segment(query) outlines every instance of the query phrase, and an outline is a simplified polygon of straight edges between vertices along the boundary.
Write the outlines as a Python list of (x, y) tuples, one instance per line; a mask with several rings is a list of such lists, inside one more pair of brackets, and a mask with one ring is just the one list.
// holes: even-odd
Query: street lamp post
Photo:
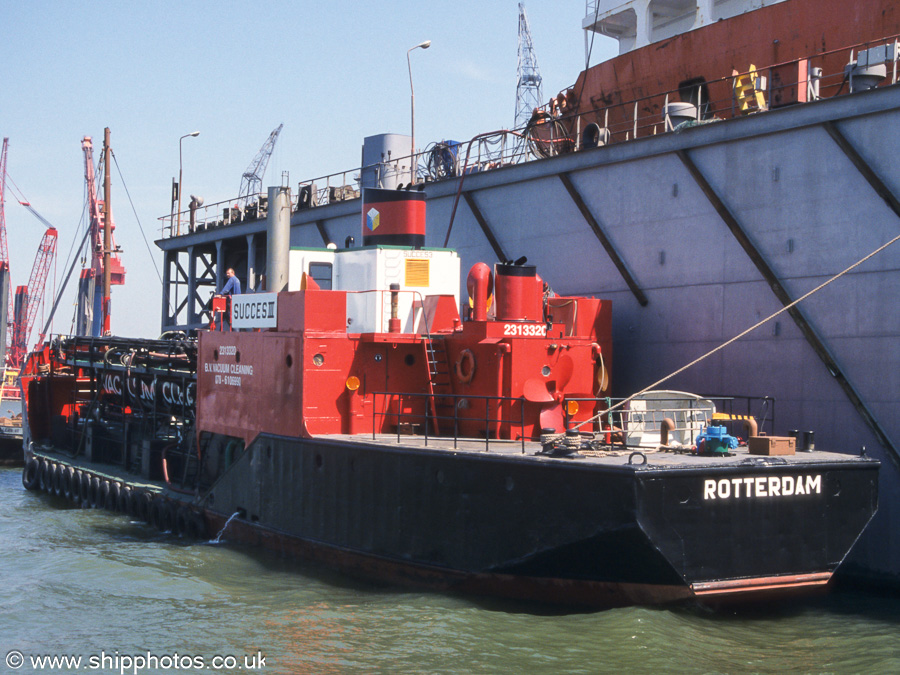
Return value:
[(180, 235), (181, 203), (182, 187), (182, 142), (185, 137), (195, 137), (199, 135), (199, 130), (191, 133), (181, 136), (179, 140), (179, 169), (178, 192), (178, 204), (177, 227), (177, 235)]
[(415, 183), (415, 104), (414, 93), (411, 69), (410, 52), (419, 48), (425, 49), (429, 48), (431, 44), (431, 40), (427, 40), (411, 48), (407, 52), (407, 56), (410, 82), (411, 96), (411, 148), (410, 159), (411, 167), (410, 171), (411, 177), (410, 184)]

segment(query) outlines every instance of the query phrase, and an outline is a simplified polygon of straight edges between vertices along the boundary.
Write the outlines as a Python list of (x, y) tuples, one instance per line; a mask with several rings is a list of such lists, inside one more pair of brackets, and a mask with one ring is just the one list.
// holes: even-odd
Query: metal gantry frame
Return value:
[(524, 5), (521, 1), (518, 5), (519, 12), (518, 29), (518, 53), (517, 76), (516, 105), (514, 128), (519, 129), (527, 125), (532, 116), (534, 109), (542, 106), (542, 79), (533, 45), (530, 28)]

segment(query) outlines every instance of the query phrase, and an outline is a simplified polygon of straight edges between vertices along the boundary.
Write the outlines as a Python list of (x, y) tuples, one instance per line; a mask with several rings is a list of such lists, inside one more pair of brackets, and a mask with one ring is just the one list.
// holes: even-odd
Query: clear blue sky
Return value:
[[(171, 180), (178, 173), (178, 138), (199, 129), (200, 137), (184, 139), (184, 194), (199, 194), (210, 204), (237, 195), (242, 174), (270, 133), (279, 123), (285, 123), (263, 185), (279, 184), (282, 171), (289, 171), (291, 183), (359, 166), (362, 138), (379, 133), (410, 133), (410, 105), (406, 50), (428, 38), (432, 48), (413, 52), (417, 146), (444, 139), (466, 140), (481, 132), (514, 126), (518, 11), (516, 1), (398, 2), (132, 2), (90, 2), (0, 0), (0, 59), (4, 67), (0, 95), (0, 137), (9, 136), (8, 173), (35, 208), (59, 229), (58, 286), (81, 219), (84, 203), (83, 135), (93, 136), (97, 158), (105, 127), (111, 127), (113, 149), (153, 253), (151, 258), (118, 176), (114, 171), (112, 199), (118, 241), (128, 273), (126, 285), (113, 290), (113, 332), (122, 335), (156, 336), (160, 322), (160, 285), (155, 269), (162, 259), (152, 240), (159, 237), (158, 217), (168, 213)], [(546, 99), (572, 84), (584, 65), (583, 0), (534, 0), (526, 3)], [(44, 227), (7, 192), (6, 214), (13, 284), (26, 284)], [(74, 307), (71, 281), (54, 324), (54, 332), (69, 332)], [(591, 64), (615, 54), (615, 42), (597, 39)]]

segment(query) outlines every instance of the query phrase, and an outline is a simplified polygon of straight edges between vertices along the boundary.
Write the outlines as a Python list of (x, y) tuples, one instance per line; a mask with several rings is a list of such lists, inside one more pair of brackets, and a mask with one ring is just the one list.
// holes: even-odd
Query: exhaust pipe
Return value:
[(290, 187), (273, 186), (268, 188), (267, 241), (267, 257), (266, 290), (270, 292), (280, 292), (287, 289), (289, 273), (291, 198)]

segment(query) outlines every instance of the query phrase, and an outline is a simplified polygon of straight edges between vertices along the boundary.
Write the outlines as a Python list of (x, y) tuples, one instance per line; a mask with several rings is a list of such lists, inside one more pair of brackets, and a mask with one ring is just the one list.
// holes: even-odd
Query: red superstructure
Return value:
[[(241, 324), (242, 315), (254, 314), (270, 322), (273, 309), (277, 311), (276, 324), (259, 332), (209, 332), (201, 335), (198, 359), (198, 431), (240, 438), (248, 445), (261, 433), (307, 437), (324, 434), (407, 431), (502, 439), (539, 439), (543, 430), (565, 431), (563, 405), (565, 398), (593, 399), (591, 404), (568, 403), (572, 421), (588, 420), (595, 412), (593, 400), (605, 393), (608, 383), (606, 368), (611, 350), (611, 304), (607, 301), (581, 297), (554, 297), (531, 265), (511, 263), (496, 264), (493, 274), (483, 262), (474, 266), (467, 279), (471, 316), (462, 321), (457, 308), (458, 258), (454, 251), (379, 244), (356, 249), (292, 251), (291, 267), (300, 266), (301, 290), (233, 297), (234, 326), (254, 327), (253, 318)], [(363, 241), (380, 242), (379, 234), (394, 242), (424, 237), (424, 203), (418, 194), (377, 190), (363, 209)], [(310, 265), (332, 265), (334, 290), (323, 290), (309, 277)]]

